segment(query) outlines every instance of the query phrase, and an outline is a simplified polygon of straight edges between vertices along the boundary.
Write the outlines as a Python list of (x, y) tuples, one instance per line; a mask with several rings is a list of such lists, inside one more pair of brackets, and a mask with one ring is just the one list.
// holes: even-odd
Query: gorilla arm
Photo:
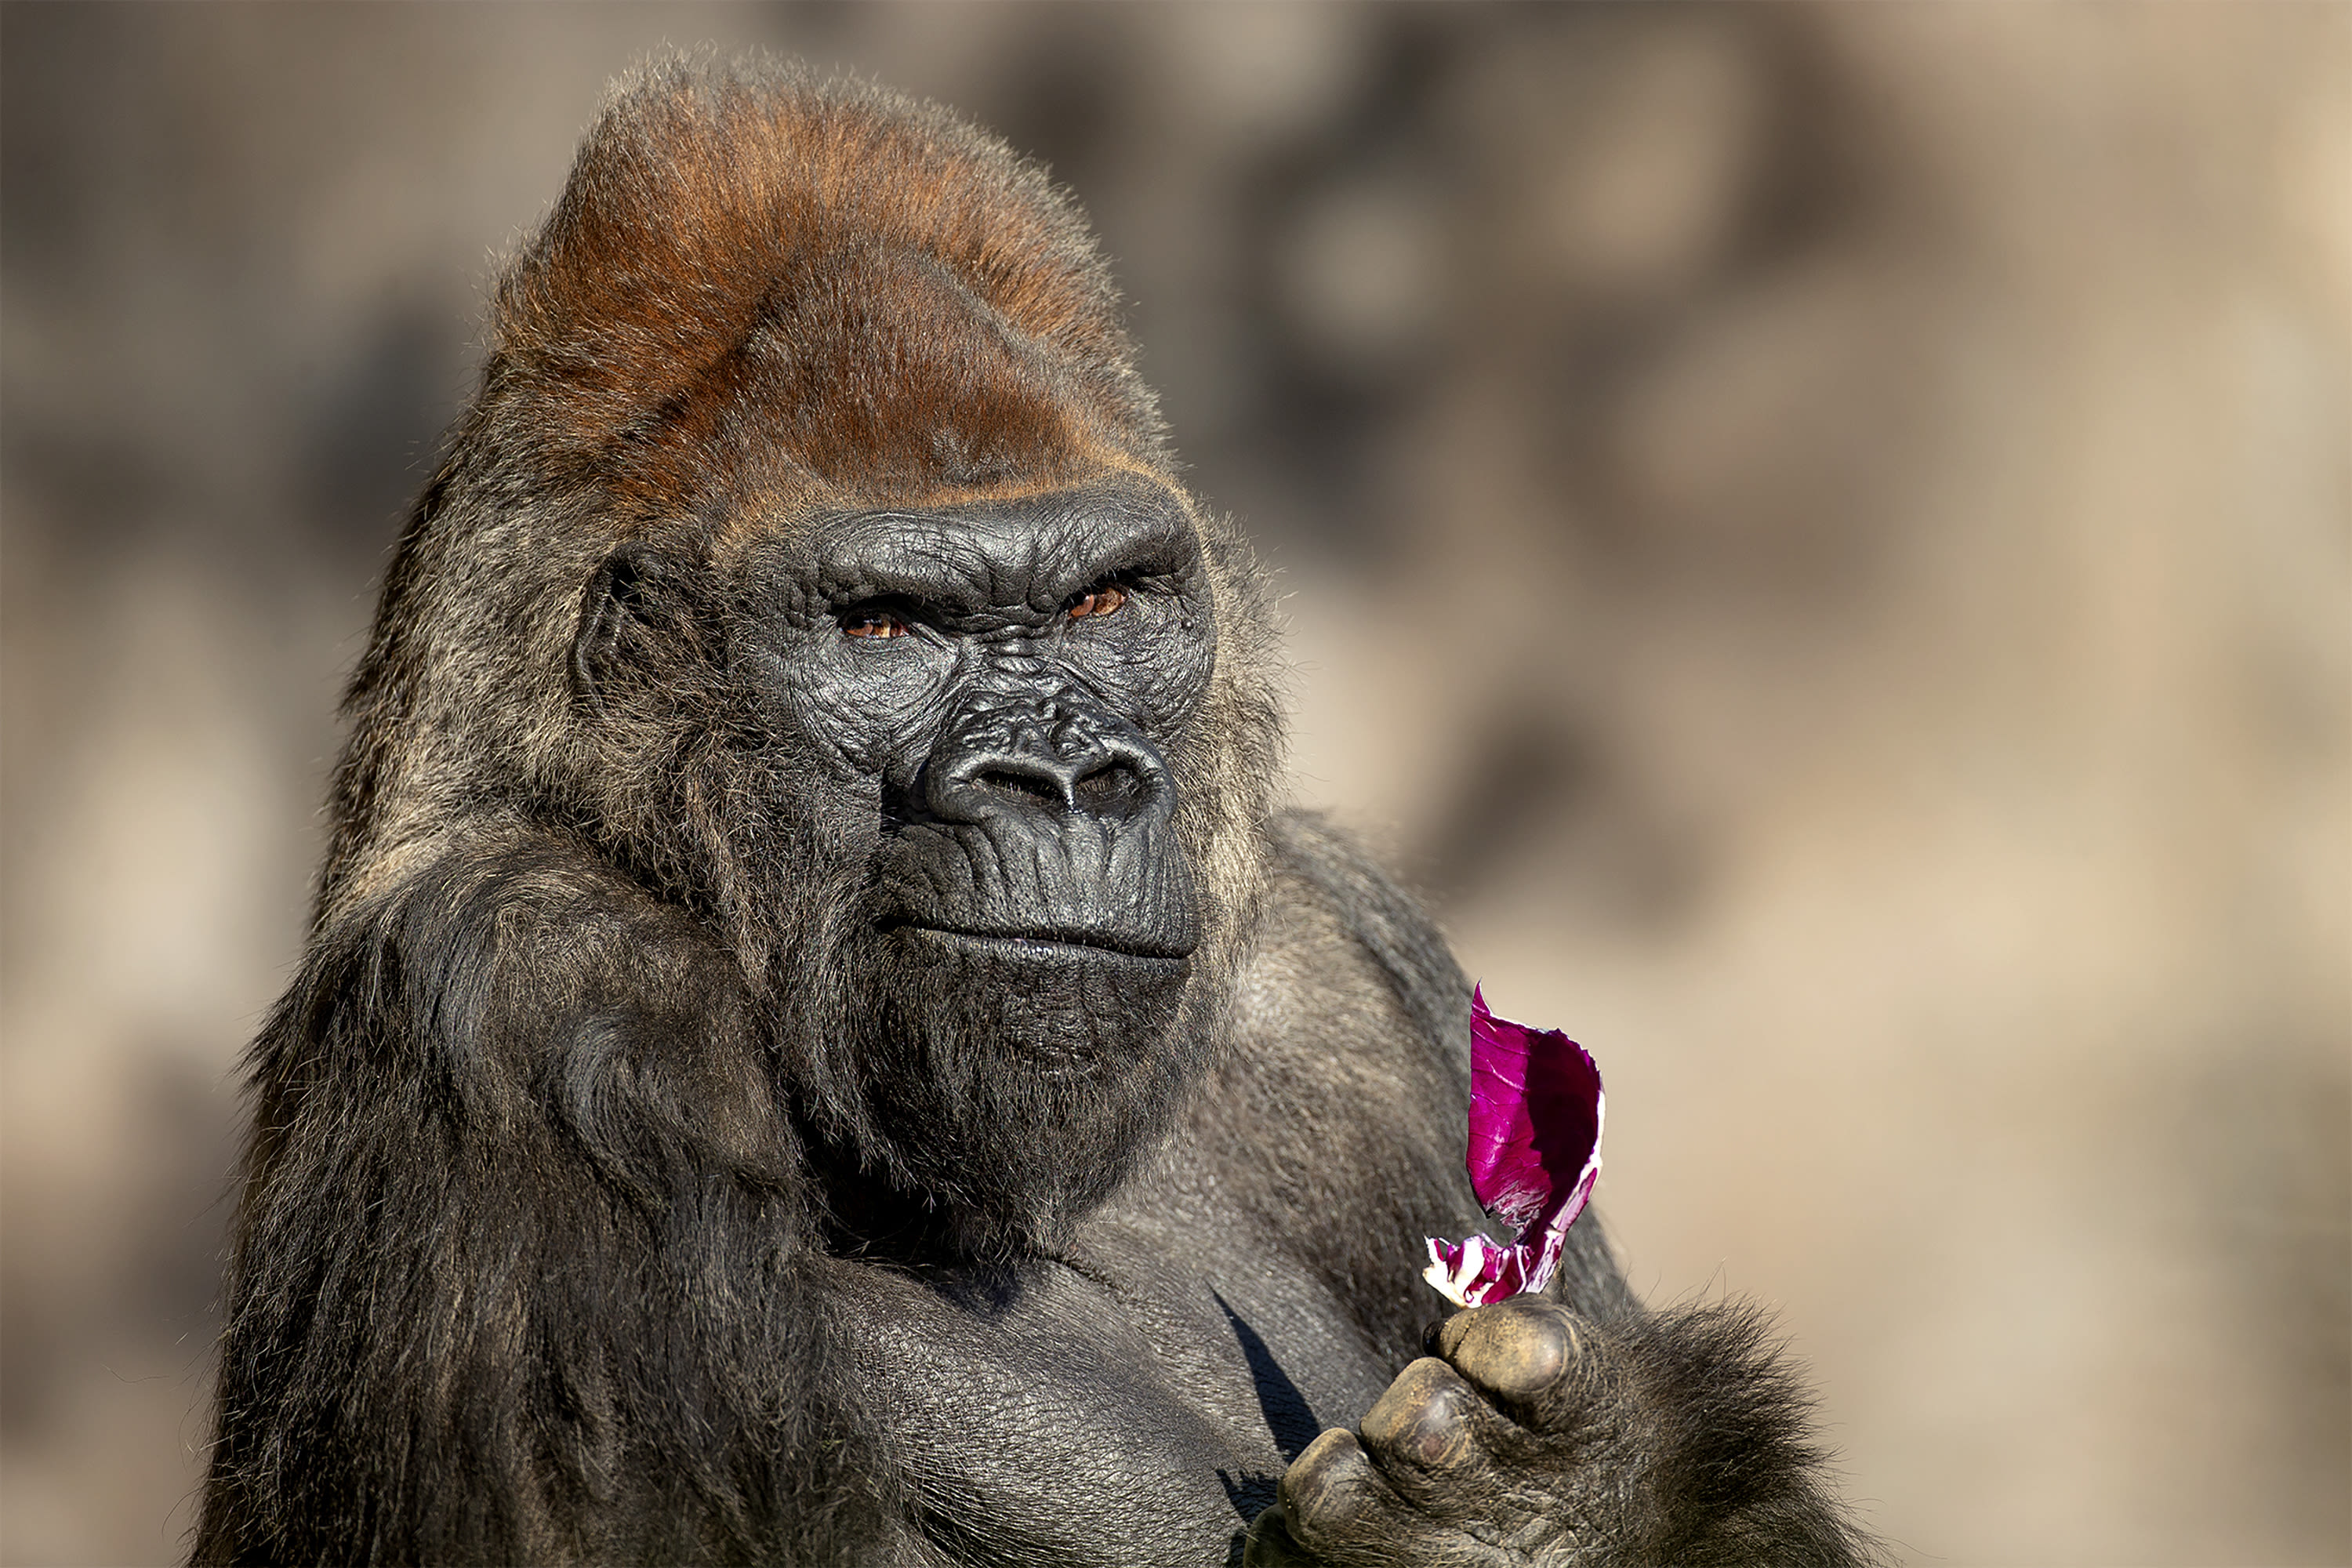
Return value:
[(689, 923), (555, 837), (473, 826), (466, 849), (317, 935), (299, 976), (255, 1047), (257, 1112), (221, 1354), (222, 1423), (194, 1561), (485, 1562), (827, 1559), (818, 1543), (887, 1541), (878, 1457), (854, 1389), (814, 1370), (846, 1366), (793, 1176), (793, 1142), (744, 1020), (740, 976)]
[[(1806, 1401), (1795, 1379), (1774, 1361), (1761, 1316), (1737, 1304), (1667, 1313), (1644, 1310), (1624, 1285), (1598, 1226), (1590, 1216), (1572, 1231), (1561, 1273), (1548, 1294), (1455, 1314), (1427, 1336), (1428, 1355), (1408, 1366), (1352, 1429), (1327, 1429), (1294, 1460), (1251, 1535), (1249, 1564), (1845, 1564), (1874, 1560), (1820, 1479), (1821, 1456), (1806, 1442)], [(1380, 1192), (1321, 1195), (1326, 1227), (1359, 1247), (1385, 1239), (1393, 1254), (1325, 1262), (1324, 1269), (1359, 1280), (1411, 1278), (1356, 1294), (1366, 1331), (1395, 1342), (1410, 1312), (1425, 1321), (1440, 1307), (1413, 1273), (1413, 1240), (1475, 1213), (1460, 1164), (1467, 986), (1427, 919), (1341, 838), (1294, 818), (1284, 838), (1282, 880), (1328, 911), (1323, 922), (1291, 917), (1269, 960), (1294, 984), (1347, 973), (1338, 937), (1374, 960), (1412, 1026), (1400, 1056), (1395, 1025), (1321, 1045), (1325, 1062), (1377, 1053), (1381, 1067), (1345, 1068), (1326, 1085), (1372, 1070), (1396, 1089), (1333, 1100), (1309, 1075), (1313, 1047), (1297, 1051), (1297, 1068), (1251, 1092), (1286, 1110), (1269, 1134), (1281, 1163), (1307, 1181), (1317, 1155), (1387, 1140), (1397, 1153), (1359, 1153), (1354, 1181)], [(1299, 1013), (1347, 1016), (1361, 999), (1329, 994), (1290, 1001)], [(1444, 1169), (1433, 1186), (1431, 1148), (1445, 1150)], [(1426, 1189), (1418, 1215), (1398, 1190)]]

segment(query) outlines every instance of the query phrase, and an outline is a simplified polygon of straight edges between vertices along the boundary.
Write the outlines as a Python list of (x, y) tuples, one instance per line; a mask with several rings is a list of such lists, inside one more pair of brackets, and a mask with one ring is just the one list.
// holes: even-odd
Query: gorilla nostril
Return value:
[(1066, 798), (1060, 781), (1050, 773), (999, 764), (981, 769), (970, 775), (972, 783), (983, 787), (1031, 796), (1048, 804), (1060, 806)]
[(1124, 762), (1113, 762), (1105, 764), (1085, 774), (1076, 781), (1073, 793), (1078, 802), (1096, 809), (1124, 804), (1136, 799), (1143, 791), (1142, 781), (1134, 769)]

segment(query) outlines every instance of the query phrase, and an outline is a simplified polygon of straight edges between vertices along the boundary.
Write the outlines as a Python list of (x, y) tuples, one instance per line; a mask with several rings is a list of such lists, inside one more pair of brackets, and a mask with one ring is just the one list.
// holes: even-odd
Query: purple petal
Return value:
[(1439, 1291), (1461, 1306), (1473, 1307), (1507, 1299), (1526, 1290), (1531, 1249), (1520, 1245), (1504, 1246), (1481, 1234), (1475, 1234), (1458, 1244), (1433, 1237), (1428, 1239), (1431, 1262), (1423, 1276)]
[(1591, 1058), (1559, 1030), (1539, 1031), (1491, 1015), (1479, 990), (1474, 990), (1472, 1023), (1472, 1097), (1466, 1163), (1475, 1193), (1488, 1214), (1524, 1231), (1540, 1220), (1549, 1220), (1594, 1164), (1601, 1135), (1602, 1080)]
[(1600, 1146), (1605, 1103), (1600, 1074), (1590, 1055), (1559, 1031), (1539, 1031), (1491, 1015), (1480, 991), (1474, 991), (1472, 1029), (1472, 1098), (1466, 1164), (1475, 1193), (1488, 1215), (1513, 1226), (1517, 1235), (1507, 1247), (1477, 1235), (1458, 1245), (1432, 1238), (1428, 1278), (1434, 1287), (1465, 1306), (1542, 1289), (1555, 1272), (1568, 1229), (1585, 1207), (1601, 1167)]

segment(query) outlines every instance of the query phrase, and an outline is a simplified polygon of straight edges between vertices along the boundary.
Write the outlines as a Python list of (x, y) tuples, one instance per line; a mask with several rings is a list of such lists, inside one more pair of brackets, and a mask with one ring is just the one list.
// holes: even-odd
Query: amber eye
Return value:
[(843, 633), (848, 637), (887, 638), (906, 636), (908, 630), (908, 625), (898, 617), (879, 612), (859, 611), (845, 616), (841, 622)]
[(1115, 584), (1106, 585), (1076, 596), (1065, 607), (1065, 613), (1071, 618), (1098, 617), (1115, 613), (1126, 601), (1127, 592)]

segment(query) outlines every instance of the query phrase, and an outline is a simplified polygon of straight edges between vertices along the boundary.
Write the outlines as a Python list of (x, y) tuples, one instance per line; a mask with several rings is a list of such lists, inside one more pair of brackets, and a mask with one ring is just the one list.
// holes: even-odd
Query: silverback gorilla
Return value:
[(1236, 531), (1186, 495), (1083, 219), (1038, 170), (942, 111), (779, 66), (670, 60), (646, 68), (607, 104), (552, 215), (499, 284), (480, 388), (401, 539), (354, 680), (310, 942), (249, 1060), (254, 1109), (221, 1352), (217, 1422), (195, 1562), (1466, 1564), (1841, 1563), (1867, 1555), (1818, 1482), (1797, 1390), (1738, 1309), (1645, 1311), (1587, 1219), (1550, 1293), (1428, 1322), (1420, 1241), (1477, 1221), (1463, 1166), (1468, 988), (1428, 921), (1343, 838), (1276, 804), (1281, 736), (1266, 584)]

